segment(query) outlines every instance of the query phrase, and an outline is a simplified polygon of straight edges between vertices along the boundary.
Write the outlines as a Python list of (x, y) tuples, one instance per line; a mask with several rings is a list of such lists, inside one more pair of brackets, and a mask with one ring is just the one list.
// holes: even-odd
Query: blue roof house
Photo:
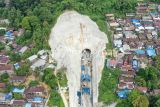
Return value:
[(27, 103), (26, 102), (25, 107), (32, 107), (32, 104), (31, 103)]
[(13, 96), (12, 93), (8, 93), (6, 94), (5, 95), (5, 99), (7, 100), (11, 100)]
[(41, 97), (34, 97), (33, 100), (33, 102), (40, 103), (42, 103), (44, 99)]
[(135, 50), (135, 52), (137, 55), (141, 55), (145, 54), (145, 51), (143, 50), (137, 49), (139, 50)]
[(148, 56), (151, 57), (155, 57), (156, 56), (156, 52), (154, 48), (150, 47), (149, 46), (146, 50)]
[(12, 98), (12, 93), (0, 93), (0, 104), (4, 103), (11, 100)]
[(25, 90), (25, 88), (19, 89), (21, 88), (14, 87), (16, 88), (13, 88), (12, 92), (15, 93), (23, 94)]

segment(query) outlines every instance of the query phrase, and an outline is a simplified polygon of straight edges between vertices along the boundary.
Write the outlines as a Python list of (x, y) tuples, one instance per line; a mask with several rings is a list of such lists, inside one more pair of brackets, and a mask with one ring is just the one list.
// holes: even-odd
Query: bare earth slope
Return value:
[(57, 60), (59, 69), (61, 67), (66, 67), (67, 69), (67, 74), (69, 90), (69, 107), (78, 107), (78, 100), (77, 91), (80, 90), (80, 82), (81, 62), (82, 50), (86, 49), (90, 49), (92, 54), (93, 54), (93, 59), (92, 63), (93, 67), (93, 81), (92, 79), (93, 85), (93, 100), (94, 106), (98, 101), (98, 84), (101, 78), (101, 72), (103, 68), (104, 64), (105, 55), (103, 53), (106, 47), (106, 43), (108, 43), (108, 41), (107, 37), (105, 33), (101, 32), (95, 22), (94, 22), (87, 16), (82, 15), (74, 11), (68, 11), (59, 16), (57, 22), (53, 28), (50, 35), (49, 44), (51, 48), (53, 58)]

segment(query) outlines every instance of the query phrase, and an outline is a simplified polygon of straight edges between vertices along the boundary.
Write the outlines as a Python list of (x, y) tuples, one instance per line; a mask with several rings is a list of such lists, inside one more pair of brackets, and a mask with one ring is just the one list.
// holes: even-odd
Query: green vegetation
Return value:
[(58, 105), (58, 107), (64, 107), (64, 105), (60, 95), (58, 94), (60, 93), (51, 92), (50, 100), (49, 100), (48, 104), (49, 106)]
[(0, 29), (0, 36), (4, 35), (5, 34), (5, 30), (4, 29)]
[(117, 107), (148, 107), (149, 105), (149, 101), (147, 97), (148, 96), (146, 96), (142, 94), (138, 91), (136, 90), (134, 90), (128, 94), (128, 99), (120, 100), (116, 106)]
[(0, 82), (8, 82), (9, 78), (9, 77), (8, 73), (3, 73), (5, 74), (0, 75)]
[(4, 44), (0, 42), (0, 51), (5, 49), (5, 45)]
[(156, 67), (151, 66), (149, 67), (148, 67), (145, 69), (140, 69), (138, 73), (137, 71), (137, 75), (135, 79), (137, 84), (141, 86), (146, 86), (150, 89), (155, 89), (160, 88), (160, 84), (159, 79), (160, 81), (159, 77), (159, 73), (158, 69), (154, 68)]
[(102, 76), (99, 86), (99, 101), (101, 101), (107, 104), (111, 103), (115, 101), (116, 101), (117, 98), (115, 93), (116, 87), (117, 89), (118, 78), (120, 74), (120, 70), (118, 69), (109, 69), (104, 67), (102, 74)]
[(67, 79), (65, 71), (66, 73), (66, 69), (64, 68), (60, 69), (59, 68), (57, 75), (56, 73), (57, 79), (58, 80), (61, 87), (66, 87), (67, 85)]
[(24, 76), (28, 75), (29, 71), (29, 66), (30, 65), (26, 64), (22, 66), (17, 70), (16, 69), (16, 74), (19, 76)]
[(150, 102), (149, 106), (152, 107), (160, 107), (160, 95), (151, 95), (149, 98), (149, 102)]
[(108, 13), (114, 13), (118, 16), (124, 16), (124, 13), (127, 12), (134, 11), (135, 6), (136, 4), (136, 0), (103, 0), (100, 2), (96, 0), (20, 0), (22, 1), (16, 0), (11, 0), (10, 8), (7, 9), (2, 7), (0, 9), (0, 17), (5, 18), (7, 18), (11, 21), (10, 26), (15, 27), (15, 28), (22, 27), (26, 30), (23, 36), (18, 38), (17, 43), (20, 44), (31, 44), (32, 42), (33, 47), (34, 47), (39, 50), (40, 49), (45, 48), (49, 49), (48, 42), (48, 38), (50, 31), (51, 27), (55, 24), (57, 17), (61, 14), (66, 10), (75, 10), (83, 14), (87, 15), (96, 22), (101, 30), (107, 33), (107, 29), (105, 21), (105, 14)]
[(42, 82), (43, 81), (48, 85), (50, 86), (51, 90), (51, 94), (48, 104), (50, 105), (48, 106), (53, 106), (64, 107), (63, 101), (62, 101), (61, 97), (58, 92), (58, 88), (57, 79), (55, 75), (53, 75), (53, 70), (51, 69), (46, 69), (42, 72), (44, 72), (44, 74), (42, 78)]
[(14, 93), (13, 96), (16, 100), (19, 100), (23, 98), (22, 94), (16, 93)]
[(31, 82), (30, 80), (29, 86), (32, 87), (39, 85), (39, 82), (36, 80), (32, 80)]
[(16, 54), (12, 52), (8, 52), (8, 54), (12, 62), (17, 62), (21, 61), (21, 57), (17, 52)]

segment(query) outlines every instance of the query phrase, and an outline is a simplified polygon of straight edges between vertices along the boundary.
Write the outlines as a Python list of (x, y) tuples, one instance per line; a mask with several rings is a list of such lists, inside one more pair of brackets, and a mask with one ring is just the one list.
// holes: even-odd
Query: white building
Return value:
[(37, 55), (33, 55), (28, 58), (27, 59), (31, 62), (35, 61), (38, 57)]
[(20, 55), (21, 54), (23, 54), (26, 50), (27, 52), (28, 47), (26, 46), (25, 46), (23, 47), (19, 50)]
[(34, 62), (31, 66), (31, 69), (34, 70), (37, 68), (41, 68), (45, 67), (46, 61), (42, 59), (37, 60), (35, 63)]

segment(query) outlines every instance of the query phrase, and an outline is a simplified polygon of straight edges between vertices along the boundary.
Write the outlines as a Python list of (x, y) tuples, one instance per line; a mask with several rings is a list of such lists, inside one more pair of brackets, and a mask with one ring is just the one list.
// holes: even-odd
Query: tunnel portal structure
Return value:
[(81, 76), (80, 81), (80, 89), (77, 93), (77, 95), (79, 98), (79, 103), (81, 107), (93, 107), (93, 98), (92, 93), (93, 95), (92, 89), (93, 91), (92, 87), (93, 89), (92, 84), (92, 58), (91, 51), (88, 49), (86, 49), (82, 51), (81, 64), (81, 71), (80, 78)]

